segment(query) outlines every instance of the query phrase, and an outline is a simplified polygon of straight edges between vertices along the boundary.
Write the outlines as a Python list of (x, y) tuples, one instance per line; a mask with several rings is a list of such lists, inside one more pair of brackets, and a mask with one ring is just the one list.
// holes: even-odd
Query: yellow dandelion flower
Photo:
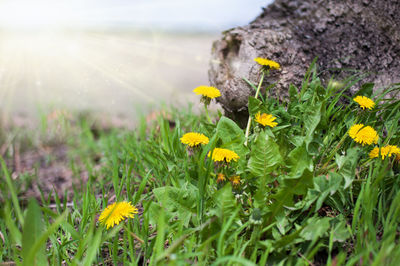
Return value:
[(377, 144), (379, 137), (377, 133), (373, 128), (369, 126), (365, 126), (365, 128), (363, 124), (356, 124), (351, 127), (348, 133), (351, 138), (358, 143), (365, 145), (365, 144), (369, 145), (373, 143)]
[(220, 91), (216, 88), (214, 87), (204, 86), (200, 86), (196, 88), (192, 91), (194, 92), (198, 95), (203, 95), (201, 96), (206, 97), (210, 99), (213, 99), (221, 96), (221, 95)]
[[(395, 145), (386, 145), (380, 149), (380, 153), (382, 160), (384, 160), (386, 156), (390, 157), (393, 155), (397, 156), (396, 157), (400, 155), (400, 148)], [(369, 153), (369, 157), (372, 158), (377, 158), (379, 155), (379, 149), (380, 148), (376, 147)]]
[(233, 186), (237, 186), (241, 184), (241, 180), (239, 175), (235, 175), (237, 176), (233, 176), (230, 178), (230, 182), (231, 181)]
[(225, 175), (222, 173), (218, 173), (217, 178), (217, 183), (220, 183), (226, 180)]
[[(376, 147), (369, 153), (369, 157), (372, 158), (370, 159), (375, 158), (379, 156), (379, 149), (380, 148)], [(383, 160), (384, 158), (385, 154), (384, 156), (382, 152), (382, 156)]]
[(271, 60), (264, 58), (263, 58), (258, 57), (253, 60), (255, 61), (259, 64), (263, 66), (267, 66), (271, 69), (278, 69), (279, 71), (280, 67), (280, 64), (272, 60)]
[(367, 97), (363, 96), (356, 96), (353, 100), (359, 104), (362, 109), (368, 108), (368, 109), (372, 110), (372, 107), (373, 109), (375, 105), (374, 101)]
[(130, 202), (122, 201), (124, 202), (116, 202), (108, 206), (104, 209), (100, 215), (99, 219), (98, 219), (101, 224), (105, 225), (108, 230), (109, 228), (119, 224), (120, 222), (126, 218), (134, 218), (134, 214), (135, 214), (139, 213), (136, 207), (132, 206)]
[[(231, 160), (236, 161), (240, 158), (239, 157), (235, 152), (228, 149), (218, 148), (216, 148), (212, 151), (212, 160), (216, 162), (221, 161), (225, 161), (229, 163)], [(209, 158), (211, 152), (209, 152), (208, 155)]]
[(276, 117), (272, 116), (274, 115), (264, 113), (262, 114), (261, 115), (259, 111), (255, 116), (255, 121), (260, 124), (264, 126), (269, 126), (273, 128), (274, 127), (279, 123), (273, 122), (276, 118)]
[(353, 125), (350, 129), (349, 132), (349, 136), (354, 139), (356, 138), (357, 134), (362, 127), (364, 127), (364, 125), (362, 124), (355, 124), (357, 125)]
[(357, 133), (357, 134), (356, 138), (354, 140), (357, 142), (362, 144), (362, 145), (366, 144), (369, 145), (373, 143), (377, 144), (379, 137), (377, 133), (372, 127), (368, 126), (367, 126), (363, 128)]
[(191, 132), (183, 135), (180, 139), (182, 143), (187, 145), (191, 147), (197, 146), (201, 144), (208, 144), (209, 142), (209, 138), (205, 136), (206, 135), (199, 133)]

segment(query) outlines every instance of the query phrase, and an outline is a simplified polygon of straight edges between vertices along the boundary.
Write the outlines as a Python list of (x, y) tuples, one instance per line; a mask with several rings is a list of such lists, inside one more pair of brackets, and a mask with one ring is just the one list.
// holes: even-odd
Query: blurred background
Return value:
[(92, 111), (133, 120), (138, 112), (146, 112), (162, 103), (186, 106), (188, 101), (194, 102), (198, 100), (191, 91), (199, 85), (208, 85), (207, 71), (212, 42), (220, 37), (220, 32), (236, 26), (245, 25), (255, 18), (271, 0), (196, 0), (192, 1), (178, 0), (28, 0), (0, 0), (0, 109), (2, 117), (17, 116), (31, 122), (38, 112), (46, 113), (51, 110)]

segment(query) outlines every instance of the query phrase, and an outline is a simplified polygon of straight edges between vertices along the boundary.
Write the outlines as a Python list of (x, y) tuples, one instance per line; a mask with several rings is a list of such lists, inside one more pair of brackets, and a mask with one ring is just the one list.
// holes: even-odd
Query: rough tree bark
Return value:
[(286, 97), (289, 82), (299, 86), (307, 68), (314, 58), (318, 56), (319, 70), (326, 70), (326, 77), (335, 72), (332, 70), (347, 68), (372, 72), (368, 80), (375, 83), (377, 88), (400, 82), (400, 0), (277, 0), (263, 10), (262, 14), (247, 26), (234, 28), (223, 33), (222, 39), (213, 42), (212, 55), (209, 73), (210, 83), (220, 89), (222, 96), (218, 99), (228, 116), (242, 123), (246, 121), (248, 115), (247, 108), (248, 96), (255, 93), (243, 79), (243, 77), (255, 82), (259, 79), (259, 66), (252, 60), (256, 57), (265, 57), (281, 63), (281, 71), (272, 71), (272, 75), (267, 79), (266, 83), (276, 83), (275, 93), (281, 97)]

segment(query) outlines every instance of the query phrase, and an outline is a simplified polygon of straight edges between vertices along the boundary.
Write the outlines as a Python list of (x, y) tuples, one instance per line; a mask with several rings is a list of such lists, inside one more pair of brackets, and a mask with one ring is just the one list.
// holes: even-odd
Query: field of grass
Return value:
[[(386, 98), (387, 93), (399, 91), (399, 84), (373, 93), (373, 84), (367, 83), (361, 86), (357, 95), (348, 95), (349, 88), (359, 83), (362, 77), (352, 76), (342, 81), (321, 82), (314, 66), (311, 66), (300, 88), (289, 87), (290, 99), (284, 102), (269, 96), (267, 92), (249, 99), (249, 109), (252, 119), (248, 130), (239, 128), (236, 123), (220, 114), (195, 114), (189, 109), (167, 109), (154, 121), (147, 121), (143, 117), (135, 130), (114, 129), (105, 131), (94, 129), (89, 119), (81, 118), (72, 122), (62, 117), (56, 133), (52, 133), (54, 142), (63, 142), (68, 149), (67, 164), (77, 184), (69, 191), (42, 194), (35, 199), (25, 199), (21, 178), (28, 181), (37, 179), (37, 171), (15, 176), (12, 162), (15, 155), (9, 148), (1, 159), (0, 186), (0, 261), (26, 265), (136, 265), (322, 265), (396, 265), (400, 259), (400, 152), (386, 153), (380, 149), (375, 157), (370, 152), (376, 147), (399, 144), (400, 100)], [(137, 210), (133, 218), (127, 218), (107, 229), (99, 220), (100, 213), (111, 203), (129, 201)], [(1, 133), (2, 142), (24, 141), (25, 145), (47, 145), (37, 136), (27, 136), (19, 131)], [(180, 139), (187, 132), (198, 132), (208, 137), (208, 141), (194, 147), (183, 144)], [(277, 125), (263, 126), (254, 120), (259, 113), (273, 114)], [(370, 97), (376, 103), (372, 109), (362, 108), (352, 99), (358, 95)], [(214, 148), (228, 149), (238, 155), (215, 162)], [(349, 136), (349, 131), (356, 123), (372, 129), (363, 135)], [(41, 134), (49, 134), (49, 125), (43, 122)], [(250, 86), (257, 90), (259, 81), (253, 81)], [(88, 180), (79, 180), (84, 170)]]

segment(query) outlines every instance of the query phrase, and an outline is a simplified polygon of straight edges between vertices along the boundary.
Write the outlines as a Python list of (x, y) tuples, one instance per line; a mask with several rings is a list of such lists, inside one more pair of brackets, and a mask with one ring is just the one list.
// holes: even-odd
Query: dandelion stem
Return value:
[(206, 117), (207, 117), (207, 121), (212, 124), (212, 121), (209, 115), (208, 109), (206, 104), (204, 104)]
[[(249, 117), (246, 129), (245, 137), (245, 141), (244, 145), (247, 146), (249, 134), (251, 122), (252, 120), (251, 114), (249, 114)], [(263, 72), (259, 83), (256, 91), (255, 98), (257, 99), (258, 96), (260, 91), (261, 86), (263, 82), (264, 76), (264, 72)]]
[(329, 163), (333, 158), (344, 142), (347, 137), (347, 134), (345, 134), (341, 139), (334, 149), (330, 154), (327, 159), (325, 164), (321, 167), (320, 172), (324, 172), (322, 171), (327, 170), (326, 168), (328, 167)]
[[(329, 163), (333, 158), (337, 152), (343, 144), (348, 135), (348, 131), (346, 134), (344, 134), (334, 149), (328, 156), (328, 158), (325, 163), (321, 168), (319, 172), (321, 173), (325, 171), (327, 170), (325, 169), (328, 165)], [(358, 122), (358, 117), (356, 117), (355, 121), (352, 123), (355, 124)], [(321, 164), (324, 159), (324, 156), (322, 156), (320, 160)]]

